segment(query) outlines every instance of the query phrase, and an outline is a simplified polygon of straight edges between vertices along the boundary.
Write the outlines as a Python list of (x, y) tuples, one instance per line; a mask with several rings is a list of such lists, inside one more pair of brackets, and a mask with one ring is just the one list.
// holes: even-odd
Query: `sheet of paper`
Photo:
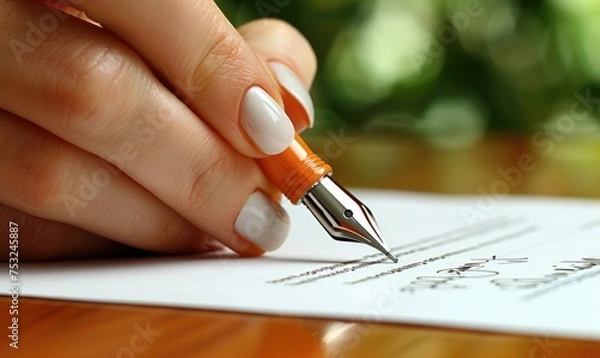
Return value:
[(25, 264), (20, 271), (22, 296), (91, 301), (266, 313), (311, 317), (327, 317), (377, 322), (392, 322), (533, 334), (542, 334), (594, 339), (600, 339), (600, 207), (599, 201), (524, 197), (494, 198), (490, 196), (461, 197), (378, 191), (356, 191), (357, 195), (371, 208), (377, 217), (386, 240), (400, 260), (394, 265), (368, 246), (333, 241), (302, 206), (288, 208), (294, 223), (289, 239), (279, 251), (256, 259), (238, 259), (227, 253), (202, 257), (149, 258), (57, 263)]

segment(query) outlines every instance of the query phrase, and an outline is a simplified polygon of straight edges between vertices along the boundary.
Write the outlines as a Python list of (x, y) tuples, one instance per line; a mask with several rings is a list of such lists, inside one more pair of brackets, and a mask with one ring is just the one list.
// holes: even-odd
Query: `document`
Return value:
[(400, 261), (393, 263), (369, 246), (333, 241), (304, 207), (287, 206), (293, 224), (290, 237), (283, 247), (260, 258), (239, 258), (228, 252), (182, 257), (158, 257), (54, 263), (25, 264), (21, 271), (21, 296), (70, 300), (248, 312), (307, 317), (339, 318), (363, 322), (381, 322), (590, 339), (600, 340), (600, 201), (535, 197), (450, 196), (389, 191), (356, 191), (356, 195), (371, 208), (378, 220), (385, 239)]

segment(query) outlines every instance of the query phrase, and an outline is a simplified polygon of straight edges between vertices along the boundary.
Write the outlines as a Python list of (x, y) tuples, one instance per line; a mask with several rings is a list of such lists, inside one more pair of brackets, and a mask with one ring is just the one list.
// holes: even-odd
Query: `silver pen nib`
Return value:
[(302, 201), (331, 236), (334, 240), (355, 242), (367, 244), (373, 247), (381, 252), (394, 262), (398, 261), (397, 257), (391, 253), (389, 248), (383, 240), (378, 226), (372, 213), (368, 208), (349, 192), (335, 182), (329, 177), (324, 177), (312, 188), (308, 192), (304, 197)]

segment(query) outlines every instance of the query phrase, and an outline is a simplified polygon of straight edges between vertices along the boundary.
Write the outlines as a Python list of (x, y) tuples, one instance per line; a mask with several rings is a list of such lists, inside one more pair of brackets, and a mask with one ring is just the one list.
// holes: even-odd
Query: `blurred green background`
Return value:
[(551, 131), (563, 121), (574, 116), (573, 107), (577, 108), (575, 120), (570, 120), (568, 136), (599, 136), (600, 67), (600, 0), (559, 0), (537, 1), (481, 0), (216, 0), (219, 6), (236, 26), (261, 17), (283, 18), (300, 30), (312, 44), (319, 60), (319, 70), (312, 92), (317, 112), (316, 133), (341, 126), (350, 130), (432, 138), (446, 138), (443, 145), (461, 147), (475, 142), (489, 132), (514, 132)]

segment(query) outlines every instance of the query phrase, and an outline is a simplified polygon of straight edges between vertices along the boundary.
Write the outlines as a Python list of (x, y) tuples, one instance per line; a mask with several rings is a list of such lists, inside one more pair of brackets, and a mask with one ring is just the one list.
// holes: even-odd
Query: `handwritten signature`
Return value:
[(522, 264), (529, 262), (528, 257), (506, 258), (493, 256), (489, 258), (475, 258), (459, 266), (438, 270), (435, 275), (423, 276), (418, 276), (406, 286), (400, 288), (400, 292), (409, 293), (428, 290), (453, 290), (470, 288), (467, 280), (480, 279), (489, 279), (491, 284), (503, 290), (528, 290), (540, 287), (570, 276), (582, 271), (590, 269), (600, 265), (600, 258), (594, 258), (590, 257), (573, 260), (564, 260), (552, 266), (551, 272), (539, 277), (498, 278), (490, 279), (501, 274), (496, 265)]

